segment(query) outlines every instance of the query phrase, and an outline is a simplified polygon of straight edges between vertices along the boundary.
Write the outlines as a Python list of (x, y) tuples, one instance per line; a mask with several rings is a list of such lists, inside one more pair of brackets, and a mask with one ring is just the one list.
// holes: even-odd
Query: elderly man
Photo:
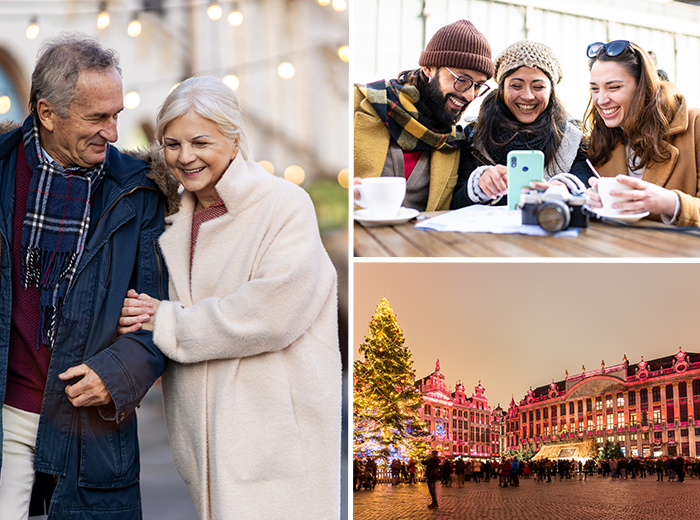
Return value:
[(129, 288), (165, 296), (166, 281), (156, 242), (163, 229), (163, 201), (156, 185), (147, 178), (148, 164), (117, 151), (110, 143), (117, 141), (117, 117), (123, 109), (122, 79), (115, 51), (103, 49), (96, 40), (71, 33), (46, 42), (41, 49), (32, 78), (29, 115), (20, 128), (0, 135), (0, 401), (2, 405), (2, 470), (0, 474), (0, 520), (27, 518), (35, 472), (56, 485), (48, 511), (48, 519), (141, 519), (138, 442), (135, 408), (166, 366), (166, 360), (154, 345), (151, 332), (139, 331), (116, 338), (116, 329), (124, 296)]
[(460, 148), (467, 142), (462, 128), (456, 124), (471, 101), (489, 90), (484, 84), (495, 72), (488, 41), (468, 20), (460, 20), (438, 30), (420, 55), (419, 62), (420, 68), (400, 73), (397, 79), (383, 80), (365, 85), (356, 85), (354, 93), (354, 178), (385, 176), (405, 177), (407, 190), (403, 205), (421, 211), (448, 210), (457, 177)]

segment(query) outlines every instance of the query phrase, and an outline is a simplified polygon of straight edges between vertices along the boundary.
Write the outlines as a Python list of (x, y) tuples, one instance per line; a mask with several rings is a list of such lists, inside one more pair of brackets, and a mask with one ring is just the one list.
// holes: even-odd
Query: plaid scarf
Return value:
[(388, 129), (392, 137), (404, 151), (432, 151), (436, 149), (453, 149), (461, 147), (467, 142), (461, 126), (455, 125), (440, 128), (439, 124), (422, 114), (429, 112), (420, 98), (420, 93), (416, 87), (409, 85), (402, 85), (395, 79), (387, 80), (382, 80), (365, 85), (357, 85), (358, 89), (368, 100)]
[(63, 169), (60, 165), (45, 158), (40, 144), (38, 123), (32, 114), (24, 122), (22, 126), (26, 156), (32, 174), (21, 240), (21, 270), (22, 282), (25, 289), (35, 285), (40, 291), (40, 317), (39, 332), (41, 342), (53, 349), (57, 325), (60, 319), (62, 305), (71, 285), (84, 248), (90, 221), (90, 196), (104, 175), (107, 160), (89, 169), (79, 168)]

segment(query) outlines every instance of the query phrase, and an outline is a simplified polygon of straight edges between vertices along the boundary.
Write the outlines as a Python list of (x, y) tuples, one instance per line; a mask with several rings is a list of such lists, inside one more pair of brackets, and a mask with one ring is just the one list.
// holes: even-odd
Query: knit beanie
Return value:
[(513, 44), (508, 47), (498, 55), (495, 61), (495, 80), (500, 86), (502, 80), (513, 71), (523, 66), (540, 69), (547, 74), (553, 85), (557, 85), (561, 81), (563, 74), (559, 60), (552, 50), (547, 46), (541, 43), (527, 40), (523, 40)]
[(494, 67), (490, 45), (486, 39), (469, 20), (460, 20), (441, 28), (435, 33), (420, 56), (419, 66), (449, 67), (472, 70), (483, 73), (490, 79), (494, 72)]

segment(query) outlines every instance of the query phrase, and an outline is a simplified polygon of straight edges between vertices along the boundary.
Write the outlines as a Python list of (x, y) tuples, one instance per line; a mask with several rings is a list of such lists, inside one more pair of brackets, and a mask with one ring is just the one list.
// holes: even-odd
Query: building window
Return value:
[(424, 407), (424, 412), (426, 415), (430, 415), (431, 413), (431, 405), (427, 404)]
[(552, 406), (551, 411), (551, 417), (554, 419), (556, 419), (557, 415), (557, 408), (556, 406)]
[(590, 418), (588, 418), (588, 431), (592, 431), (593, 430), (593, 426), (594, 424), (592, 419)]
[(581, 419), (579, 421), (579, 432), (583, 432), (584, 430), (584, 421), (585, 420)]
[(634, 391), (630, 391), (628, 394), (628, 402), (629, 406), (635, 406), (636, 404), (636, 392)]
[(617, 417), (617, 426), (620, 427), (624, 427), (625, 425), (624, 416), (624, 412), (618, 412)]
[(670, 430), (666, 433), (668, 433), (668, 440), (675, 440), (675, 432), (674, 430)]
[(686, 428), (682, 429), (681, 428), (680, 435), (681, 433), (681, 437), (688, 437), (688, 429)]
[(543, 409), (543, 417), (544, 419), (548, 419), (549, 414), (548, 413), (549, 409), (546, 407), (544, 408)]
[(622, 393), (618, 393), (617, 396), (617, 407), (619, 408), (623, 408), (624, 406), (624, 400), (623, 395)]
[(631, 412), (630, 415), (630, 426), (632, 427), (636, 426), (637, 423), (636, 422), (637, 415), (635, 412)]
[(631, 434), (630, 435), (630, 441), (637, 441), (637, 434), (635, 433)]
[(614, 426), (613, 416), (612, 414), (608, 414), (607, 417), (607, 427), (608, 429), (612, 429)]
[(602, 409), (602, 397), (598, 396), (597, 398), (596, 396), (596, 411), (601, 411)]
[(597, 418), (597, 428), (598, 430), (602, 430), (603, 428), (603, 417), (602, 415), (598, 415)]
[(579, 414), (582, 414), (583, 412), (583, 401), (581, 400), (577, 402), (577, 410)]
[(618, 442), (623, 443), (625, 442), (625, 436), (623, 435), (619, 435), (618, 438)]
[(642, 432), (642, 441), (648, 441), (649, 439), (649, 434), (648, 432), (644, 432), (643, 434)]
[[(681, 402), (680, 405), (680, 421), (683, 422), (687, 422), (688, 420), (688, 409), (687, 402)], [(680, 389), (680, 384), (679, 387)]]
[(673, 385), (669, 384), (667, 384), (665, 393), (666, 395), (666, 400), (672, 402), (673, 400)]
[(563, 402), (560, 406), (560, 415), (562, 416), (566, 415), (566, 404), (564, 403)]
[(655, 441), (657, 440), (661, 440), (662, 438), (662, 433), (664, 432), (659, 431), (655, 431), (654, 433), (654, 437)]
[(607, 395), (606, 398), (606, 407), (607, 409), (611, 409), (612, 407), (612, 395)]
[(569, 414), (572, 415), (575, 413), (575, 404), (572, 400), (572, 402), (569, 402)]
[(587, 412), (591, 412), (592, 410), (592, 402), (590, 398), (586, 399), (586, 410)]
[(692, 391), (694, 396), (700, 396), (700, 379), (696, 379), (692, 381)]
[(652, 388), (652, 396), (653, 402), (660, 402), (661, 399), (660, 394), (660, 386), (656, 386)]
[(641, 389), (640, 392), (640, 404), (647, 404), (648, 402), (648, 390), (646, 389)]
[(657, 409), (653, 411), (653, 420), (654, 424), (660, 424), (661, 422), (661, 411)]
[(541, 416), (540, 409), (537, 409), (535, 412), (535, 418), (538, 422), (540, 420)]
[(615, 440), (614, 436), (608, 436), (607, 438), (608, 442), (612, 443), (616, 441)]
[(683, 381), (678, 383), (678, 394), (679, 398), (686, 398), (687, 396), (687, 385), (685, 381)]

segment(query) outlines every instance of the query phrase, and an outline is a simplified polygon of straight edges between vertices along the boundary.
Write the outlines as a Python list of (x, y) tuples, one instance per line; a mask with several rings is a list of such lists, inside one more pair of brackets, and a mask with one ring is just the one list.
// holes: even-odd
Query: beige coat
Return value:
[(155, 318), (154, 343), (172, 360), (163, 378), (165, 413), (175, 465), (186, 484), (202, 519), (333, 519), (339, 516), (340, 496), (341, 367), (338, 347), (336, 273), (320, 241), (313, 205), (303, 189), (270, 175), (255, 163), (246, 163), (239, 154), (216, 187), (229, 213), (201, 225), (192, 267), (192, 281), (190, 290), (190, 241), (195, 195), (185, 192), (179, 212), (167, 219), (172, 225), (159, 239), (170, 276), (170, 301), (162, 301)]
[[(670, 153), (670, 159), (662, 163), (652, 164), (645, 169), (643, 176), (644, 180), (676, 192), (680, 200), (680, 209), (678, 219), (678, 226), (700, 226), (700, 110), (694, 108), (688, 109), (685, 97), (681, 96), (682, 103), (670, 125), (668, 141), (663, 141), (663, 148)], [(625, 145), (619, 142), (612, 152), (611, 158), (605, 164), (595, 164), (596, 168), (602, 176), (608, 177), (628, 173)]]

